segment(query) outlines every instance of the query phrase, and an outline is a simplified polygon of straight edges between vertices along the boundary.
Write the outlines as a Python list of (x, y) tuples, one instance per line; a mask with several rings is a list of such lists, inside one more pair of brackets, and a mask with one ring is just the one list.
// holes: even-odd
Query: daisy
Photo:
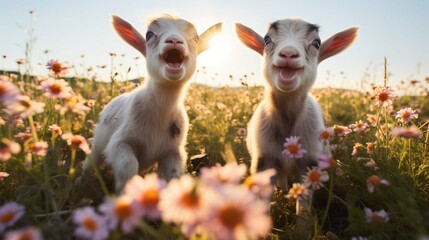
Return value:
[(83, 136), (79, 135), (74, 135), (71, 133), (65, 133), (61, 135), (62, 139), (66, 140), (68, 145), (71, 145), (72, 150), (76, 150), (80, 148), (83, 151), (87, 154), (89, 154), (91, 151), (88, 144), (86, 140)]
[(378, 171), (380, 169), (376, 163), (373, 159), (370, 159), (366, 164), (365, 162), (364, 166), (367, 167), (371, 168), (376, 171)]
[(6, 106), (6, 109), (10, 111), (7, 112), (11, 115), (16, 115), (22, 118), (26, 118), (42, 112), (44, 111), (45, 103), (41, 102), (37, 102), (32, 100), (27, 96), (23, 96), (21, 95), (17, 97), (17, 101), (13, 103)]
[(327, 172), (325, 171), (323, 171), (317, 167), (312, 167), (314, 168), (308, 169), (307, 175), (304, 175), (303, 180), (304, 184), (306, 187), (310, 187), (315, 190), (317, 190), (323, 187), (323, 183), (329, 180), (329, 176)]
[(74, 114), (84, 115), (91, 110), (91, 108), (85, 105), (86, 101), (84, 100), (79, 99), (76, 97), (72, 97), (68, 99), (64, 106), (60, 105), (59, 104), (55, 105), (55, 109), (60, 112), (61, 115), (63, 115), (67, 112), (76, 113)]
[(30, 139), (34, 136), (29, 132), (20, 132), (15, 135), (13, 136), (16, 138), (20, 139), (21, 141), (25, 141)]
[(21, 146), (17, 143), (4, 138), (0, 142), (0, 161), (7, 161), (14, 155), (18, 154), (21, 150)]
[(348, 127), (339, 125), (334, 125), (333, 130), (336, 135), (340, 137), (344, 137), (348, 135), (351, 131)]
[(140, 221), (140, 216), (137, 205), (138, 205), (129, 195), (124, 195), (114, 198), (107, 198), (99, 207), (100, 212), (102, 212), (107, 220), (106, 226), (107, 226), (111, 229), (115, 229), (119, 225), (121, 230), (126, 234), (130, 233), (139, 225)]
[(44, 238), (43, 237), (39, 229), (32, 227), (25, 227), (27, 228), (11, 231), (7, 232), (4, 239), (7, 240), (41, 240)]
[(20, 96), (20, 93), (17, 87), (11, 82), (5, 78), (0, 78), (0, 101), (6, 103), (12, 103), (17, 101), (18, 96)]
[(356, 156), (358, 153), (358, 151), (364, 149), (364, 146), (360, 143), (355, 143), (354, 147), (353, 145), (353, 150), (351, 154), (352, 156)]
[(379, 185), (383, 185), (388, 186), (391, 184), (386, 180), (381, 178), (375, 175), (371, 175), (367, 180), (367, 187), (369, 192), (372, 193), (374, 192), (375, 188), (375, 186)]
[(124, 194), (128, 195), (132, 198), (138, 203), (137, 207), (142, 217), (146, 217), (151, 220), (155, 220), (160, 219), (161, 215), (160, 210), (158, 206), (160, 199), (160, 193), (166, 186), (166, 182), (158, 177), (156, 173), (152, 173), (147, 175), (143, 178), (139, 175), (133, 176), (126, 184), (124, 188)]
[(201, 169), (201, 173), (200, 178), (201, 181), (208, 185), (214, 186), (218, 186), (224, 184), (237, 184), (241, 182), (243, 178), (246, 173), (247, 169), (246, 165), (242, 164), (238, 164), (235, 162), (231, 162), (233, 163), (228, 163), (222, 167), (219, 163), (215, 166), (208, 168), (205, 167)]
[(0, 207), (0, 233), (4, 231), (6, 227), (12, 226), (14, 224), (24, 215), (25, 210), (23, 206), (15, 202), (7, 202)]
[(417, 119), (418, 117), (418, 115), (415, 110), (414, 110), (410, 108), (405, 108), (400, 110), (396, 113), (395, 117), (399, 122), (404, 123), (408, 123), (413, 119)]
[(376, 141), (374, 142), (367, 142), (366, 144), (367, 146), (366, 145), (367, 152), (368, 154), (372, 154), (374, 151), (377, 143)]
[(269, 203), (259, 199), (249, 190), (239, 185), (226, 185), (222, 188), (219, 188), (212, 202), (213, 204), (210, 218), (202, 225), (208, 232), (212, 239), (232, 240), (235, 239), (257, 239), (265, 236), (271, 231), (272, 223), (269, 213)]
[(57, 136), (62, 135), (63, 132), (62, 131), (61, 126), (60, 128), (57, 124), (53, 124), (49, 126), (48, 129), (48, 130), (52, 132), (52, 136)]
[(319, 169), (324, 170), (322, 169), (335, 168), (337, 164), (337, 163), (333, 157), (329, 154), (320, 153), (317, 158), (318, 165)]
[(46, 156), (48, 147), (48, 143), (44, 141), (40, 141), (38, 142), (32, 143), (29, 145), (29, 149), (32, 154), (40, 156)]
[(45, 91), (45, 96), (49, 98), (55, 98), (64, 99), (68, 98), (72, 96), (72, 90), (68, 83), (65, 80), (61, 79), (57, 80), (53, 78), (47, 78), (47, 79), (41, 82), (40, 86), (38, 86), (39, 91), (40, 90)]
[(421, 134), (421, 133), (420, 129), (413, 125), (414, 126), (408, 127), (410, 128), (397, 127), (392, 130), (392, 136), (398, 137), (396, 136), (407, 138), (413, 138), (415, 139), (420, 138)]
[(321, 142), (329, 143), (330, 140), (334, 132), (334, 130), (330, 127), (328, 128), (327, 128), (321, 131), (321, 132), (319, 136), (319, 140), (323, 141)]
[(386, 223), (389, 221), (389, 217), (386, 211), (384, 210), (377, 211), (373, 211), (369, 208), (364, 208), (365, 216), (367, 222), (370, 223), (374, 222), (381, 223)]
[(292, 187), (289, 191), (287, 195), (286, 194), (286, 198), (302, 199), (306, 199), (308, 197), (309, 193), (308, 189), (305, 186), (305, 185), (298, 183), (294, 183)]
[(65, 74), (69, 68), (64, 64), (62, 63), (58, 60), (50, 60), (47, 64), (46, 66), (48, 70), (49, 70), (56, 75)]
[(73, 211), (73, 215), (72, 217), (73, 223), (77, 225), (74, 231), (74, 235), (79, 238), (90, 239), (96, 240), (107, 239), (109, 235), (109, 230), (107, 227), (107, 219), (104, 217), (96, 213), (92, 207), (82, 207), (84, 208), (77, 209)]
[(213, 194), (206, 188), (198, 186), (196, 181), (190, 175), (184, 175), (180, 178), (171, 180), (166, 188), (161, 192), (159, 206), (162, 213), (162, 219), (166, 222), (170, 222), (182, 225), (182, 232), (189, 237), (192, 233), (196, 226), (203, 222), (208, 215), (209, 207)]
[(244, 185), (248, 188), (253, 192), (263, 198), (267, 199), (271, 197), (273, 190), (273, 186), (271, 183), (272, 178), (274, 177), (276, 173), (276, 169), (267, 169), (269, 170), (262, 171), (247, 177), (244, 181)]
[(374, 97), (372, 98), (375, 99), (377, 102), (377, 106), (386, 108), (391, 106), (393, 102), (393, 100), (396, 96), (394, 90), (388, 87), (380, 87), (375, 89), (376, 93)]
[(289, 137), (291, 138), (286, 138), (285, 141), (284, 146), (283, 144), (284, 149), (282, 152), (282, 154), (288, 157), (297, 159), (299, 158), (303, 158), (303, 155), (307, 153), (307, 152), (305, 149), (301, 148), (301, 144), (299, 142), (300, 137), (294, 136)]
[(361, 133), (361, 134), (368, 130), (368, 125), (367, 123), (362, 121), (363, 120), (360, 120), (356, 122), (355, 123), (350, 125), (349, 128), (353, 130), (354, 132)]

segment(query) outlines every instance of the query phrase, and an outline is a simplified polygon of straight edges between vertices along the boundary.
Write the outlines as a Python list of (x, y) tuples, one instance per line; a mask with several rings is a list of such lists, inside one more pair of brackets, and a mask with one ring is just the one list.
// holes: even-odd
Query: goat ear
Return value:
[(117, 34), (126, 42), (132, 46), (140, 52), (146, 57), (146, 42), (142, 35), (130, 24), (128, 22), (117, 16), (113, 15), (112, 18), (112, 24)]
[(353, 27), (346, 30), (337, 33), (332, 36), (323, 42), (320, 48), (319, 55), (319, 63), (326, 59), (339, 53), (351, 46), (358, 34), (359, 28), (357, 27)]
[(210, 47), (210, 41), (212, 38), (213, 37), (220, 34), (222, 30), (223, 23), (218, 23), (212, 26), (199, 36), (198, 54), (202, 53)]
[(254, 31), (248, 27), (245, 26), (239, 23), (235, 23), (235, 30), (238, 37), (241, 42), (246, 46), (255, 51), (261, 55), (263, 55), (264, 49), (265, 46), (263, 37), (262, 37)]

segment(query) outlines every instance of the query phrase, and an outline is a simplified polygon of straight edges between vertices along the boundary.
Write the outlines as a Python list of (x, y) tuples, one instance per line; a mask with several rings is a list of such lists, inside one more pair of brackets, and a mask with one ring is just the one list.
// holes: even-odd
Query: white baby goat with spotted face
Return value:
[[(95, 131), (92, 152), (92, 157), (97, 167), (105, 162), (113, 169), (116, 192), (120, 192), (125, 183), (135, 174), (142, 173), (150, 166), (157, 162), (159, 174), (168, 180), (183, 174), (187, 156), (185, 149), (186, 138), (188, 129), (188, 118), (184, 106), (184, 99), (188, 83), (195, 71), (197, 55), (208, 48), (211, 37), (221, 32), (222, 24), (216, 24), (199, 36), (193, 24), (182, 19), (166, 16), (154, 19), (149, 26), (145, 38), (133, 27), (128, 22), (114, 15), (112, 21), (114, 28), (121, 38), (143, 54), (146, 58), (149, 77), (143, 86), (138, 87), (129, 93), (124, 94), (115, 98), (104, 108)], [(92, 166), (88, 159), (84, 164), (84, 172)]]
[[(318, 139), (320, 133), (324, 128), (323, 114), (320, 107), (313, 97), (309, 95), (309, 91), (316, 79), (317, 67), (320, 62), (344, 50), (351, 45), (357, 36), (358, 28), (351, 28), (334, 35), (322, 42), (319, 36), (317, 26), (298, 19), (287, 19), (277, 21), (271, 24), (264, 38), (251, 29), (241, 24), (236, 23), (236, 32), (241, 42), (245, 45), (263, 56), (263, 62), (262, 71), (267, 84), (264, 97), (250, 121), (248, 129), (247, 145), (252, 158), (251, 169), (252, 173), (272, 168), (277, 169), (277, 176), (273, 181), (273, 185), (277, 180), (281, 187), (287, 189), (286, 182), (286, 177), (290, 177), (299, 182), (307, 167), (314, 163), (318, 154), (322, 152), (329, 152)], [(308, 152), (303, 159), (295, 159), (282, 155), (284, 139), (291, 136), (298, 136), (302, 145)], [(301, 209), (298, 203), (297, 212)]]

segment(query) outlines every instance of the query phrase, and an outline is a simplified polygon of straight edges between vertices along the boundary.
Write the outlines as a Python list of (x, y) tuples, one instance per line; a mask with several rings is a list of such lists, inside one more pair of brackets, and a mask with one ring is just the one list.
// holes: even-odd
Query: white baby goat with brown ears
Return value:
[[(320, 132), (325, 128), (322, 111), (315, 99), (310, 95), (309, 91), (316, 79), (317, 67), (319, 63), (328, 58), (343, 51), (352, 44), (358, 34), (358, 28), (355, 27), (339, 32), (322, 42), (318, 33), (318, 26), (298, 19), (283, 19), (271, 24), (264, 38), (251, 29), (241, 24), (236, 23), (236, 32), (240, 41), (246, 46), (263, 56), (262, 72), (266, 82), (264, 98), (257, 108), (249, 124), (248, 130), (247, 145), (252, 159), (251, 166), (252, 173), (259, 172), (271, 168), (277, 169), (277, 176), (272, 179), (274, 185), (277, 181), (282, 188), (287, 189), (287, 176), (299, 183), (308, 166), (316, 163), (317, 155), (322, 152), (329, 153), (328, 149), (318, 140)], [(307, 152), (303, 159), (293, 159), (282, 154), (284, 139), (292, 136), (298, 136), (303, 147)], [(307, 202), (297, 202), (297, 213), (306, 219), (304, 212), (308, 206)]]
[[(110, 102), (104, 109), (94, 132), (94, 138), (92, 150), (92, 159), (98, 168), (103, 162), (110, 166), (113, 170), (116, 191), (120, 192), (127, 181), (134, 175), (144, 172), (149, 166), (158, 163), (158, 173), (168, 180), (183, 174), (187, 156), (185, 146), (188, 128), (188, 118), (184, 105), (184, 98), (191, 78), (195, 71), (197, 55), (208, 49), (211, 38), (221, 32), (222, 23), (215, 24), (202, 34), (198, 35), (194, 25), (182, 19), (169, 16), (164, 16), (153, 20), (149, 25), (145, 39), (131, 24), (116, 16), (112, 16), (112, 22), (114, 28), (120, 37), (144, 55), (147, 60), (147, 69), (149, 77), (143, 85), (130, 92), (117, 97)], [(92, 167), (88, 158), (84, 164), (84, 172)]]

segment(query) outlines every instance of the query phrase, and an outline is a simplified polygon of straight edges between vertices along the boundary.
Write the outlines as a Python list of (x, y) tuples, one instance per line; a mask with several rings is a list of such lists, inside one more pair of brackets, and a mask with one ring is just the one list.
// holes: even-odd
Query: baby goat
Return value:
[[(199, 36), (194, 26), (190, 23), (182, 19), (166, 16), (154, 19), (148, 27), (145, 39), (131, 24), (116, 16), (112, 16), (113, 27), (120, 37), (143, 54), (146, 58), (149, 77), (143, 86), (137, 88), (130, 92), (117, 97), (106, 106), (101, 114), (98, 124), (94, 131), (94, 138), (92, 150), (92, 158), (97, 168), (104, 162), (111, 166), (113, 172), (116, 192), (120, 192), (126, 182), (135, 174), (142, 173), (150, 166), (157, 162), (159, 174), (168, 180), (183, 174), (187, 157), (185, 146), (188, 128), (188, 118), (184, 106), (184, 99), (188, 83), (196, 69), (196, 58), (198, 54), (208, 49), (211, 37), (220, 33), (222, 27), (221, 23), (214, 25)], [(88, 158), (84, 164), (84, 172), (92, 167)]]
[[(287, 189), (287, 182), (286, 177), (292, 177), (299, 183), (307, 167), (314, 163), (318, 154), (322, 152), (329, 153), (328, 149), (318, 140), (320, 133), (324, 128), (323, 114), (320, 107), (316, 101), (308, 92), (315, 81), (318, 64), (328, 58), (341, 52), (351, 45), (357, 36), (358, 28), (354, 27), (335, 34), (322, 43), (318, 34), (318, 26), (296, 19), (283, 19), (271, 24), (264, 38), (251, 29), (241, 24), (236, 23), (236, 32), (240, 41), (246, 46), (263, 56), (263, 65), (262, 69), (264, 77), (267, 83), (264, 98), (257, 108), (250, 121), (248, 129), (247, 146), (252, 159), (251, 166), (252, 173), (272, 168), (277, 169), (277, 176), (273, 179), (273, 184), (277, 181), (282, 188)], [(284, 139), (291, 136), (299, 136), (301, 144), (307, 151), (305, 158), (296, 160), (282, 155)], [(297, 202), (297, 214), (302, 211), (306, 204)]]

